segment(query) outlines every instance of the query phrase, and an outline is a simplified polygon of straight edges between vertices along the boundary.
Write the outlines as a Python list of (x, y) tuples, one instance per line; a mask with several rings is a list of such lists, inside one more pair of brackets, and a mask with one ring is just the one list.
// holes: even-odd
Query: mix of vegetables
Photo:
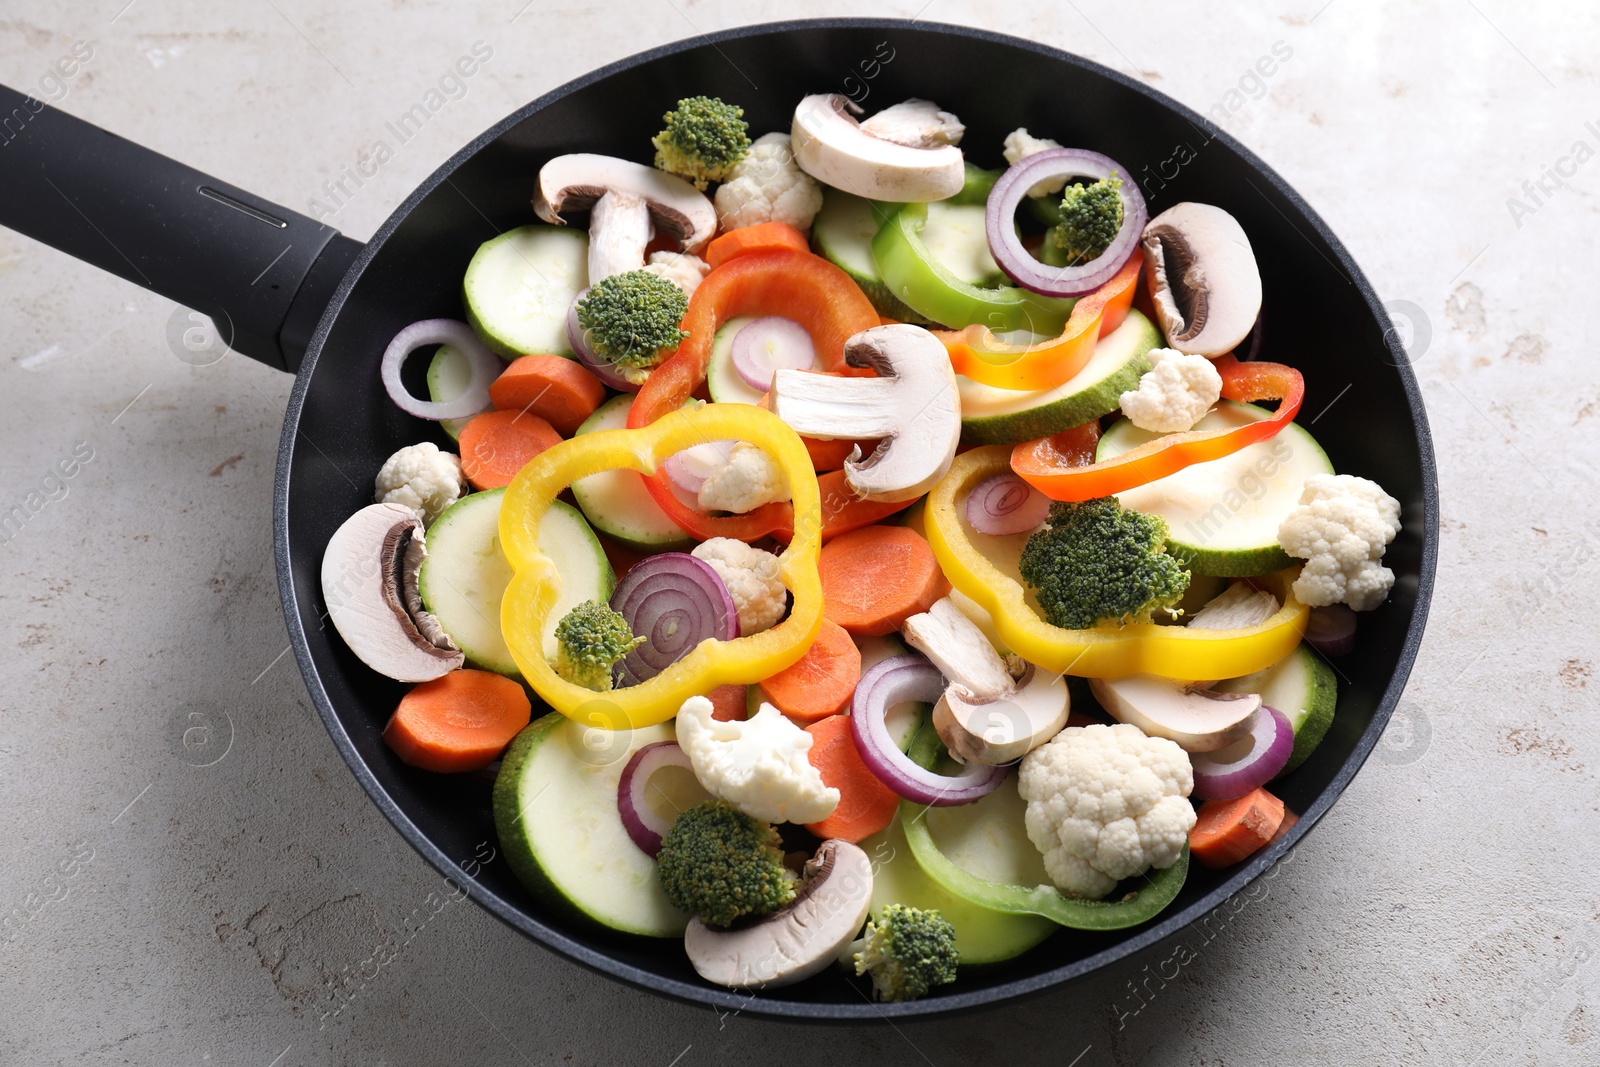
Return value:
[[(1380, 608), (1395, 579), (1381, 559), (1402, 526), (1399, 503), (1369, 480), (1338, 473), (1296, 417), (1307, 389), (1293, 366), (1260, 360), (1262, 282), (1247, 234), (1218, 206), (1181, 202), (1151, 219), (1137, 185), (1114, 160), (1017, 130), (1005, 139), (1003, 173), (967, 161), (960, 119), (925, 99), (901, 102), (864, 120), (843, 95), (804, 98), (789, 130), (752, 138), (739, 106), (702, 96), (677, 100), (652, 143), (654, 166), (591, 153), (556, 156), (538, 171), (530, 223), (483, 244), (465, 270), (465, 321), (427, 320), (401, 330), (382, 358), (383, 387), (406, 413), (438, 423), (444, 436), (401, 449), (376, 471), (374, 503), (347, 519), (328, 543), (321, 574), (328, 615), (356, 658), (411, 688), (382, 734), (400, 761), (439, 774), (497, 767), (492, 803), (504, 853), (529, 889), (558, 909), (621, 932), (678, 939), (701, 976), (740, 989), (796, 982), (836, 965), (888, 1000), (916, 999), (956, 980), (957, 968), (1025, 953), (1059, 927), (1110, 931), (1151, 920), (1178, 894), (1192, 859), (1219, 868), (1251, 857), (1296, 818), (1267, 787), (1311, 757), (1336, 712), (1331, 657), (1351, 651), (1358, 612)], [(426, 400), (407, 391), (406, 359), (430, 348)], [(530, 693), (553, 712), (533, 721)], [(564, 225), (586, 210), (587, 235)]]

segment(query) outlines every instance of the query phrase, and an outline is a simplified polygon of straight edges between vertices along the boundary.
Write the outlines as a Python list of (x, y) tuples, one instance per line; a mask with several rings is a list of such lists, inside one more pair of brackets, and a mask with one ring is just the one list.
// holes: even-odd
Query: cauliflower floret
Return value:
[(1203, 356), (1185, 354), (1171, 348), (1156, 348), (1147, 353), (1152, 369), (1141, 376), (1137, 388), (1120, 394), (1119, 406), (1135, 427), (1148, 431), (1164, 433), (1190, 430), (1219, 399), (1222, 385), (1221, 377), (1209, 359)]
[(1044, 865), (1053, 882), (1068, 896), (1101, 899), (1122, 879), (1172, 865), (1180, 856), (1197, 817), (1187, 798), (1194, 787), (1189, 755), (1172, 740), (1149, 737), (1131, 723), (1067, 728), (1022, 759), (1018, 791), (1027, 804), (1024, 823), (1030, 839), (1044, 855)]
[(642, 269), (672, 282), (682, 289), (686, 297), (692, 297), (700, 283), (711, 268), (706, 261), (692, 254), (666, 251), (658, 251), (650, 255), (647, 265)]
[(737, 609), (740, 625), (740, 636), (748, 636), (769, 629), (783, 617), (787, 606), (787, 590), (779, 577), (779, 564), (777, 556), (733, 538), (716, 537), (699, 544), (691, 553), (712, 567), (723, 581)]
[(378, 503), (395, 503), (410, 507), (421, 515), (425, 525), (430, 525), (443, 511), (460, 498), (465, 486), (461, 463), (457, 455), (441, 450), (430, 441), (401, 448), (387, 459), (376, 475), (374, 501)]
[[(1030, 156), (1049, 149), (1060, 149), (1062, 145), (1051, 139), (1034, 137), (1024, 128), (1019, 128), (1005, 137), (1003, 156), (1008, 165), (1014, 165)], [(1067, 180), (1065, 176), (1038, 182), (1028, 190), (1028, 196), (1037, 197), (1059, 193), (1064, 189)]]
[(815, 823), (835, 811), (840, 797), (839, 789), (827, 787), (807, 756), (814, 737), (782, 715), (773, 705), (763, 703), (757, 713), (745, 721), (719, 721), (712, 717), (713, 706), (707, 698), (698, 695), (683, 702), (676, 721), (677, 741), (689, 758), (695, 776), (708, 791), (748, 815), (767, 822)]
[(725, 462), (710, 471), (698, 493), (698, 504), (702, 509), (744, 513), (770, 502), (789, 500), (791, 496), (787, 481), (778, 465), (764, 450), (748, 442), (736, 441), (728, 452)]
[(771, 221), (785, 222), (804, 230), (809, 228), (824, 199), (820, 185), (801, 169), (795, 161), (789, 135), (784, 133), (770, 133), (757, 139), (745, 157), (730, 170), (724, 183), (716, 190), (714, 201), (721, 230), (730, 230)]
[(1287, 554), (1307, 560), (1292, 589), (1297, 598), (1308, 605), (1323, 606), (1341, 602), (1360, 612), (1381, 606), (1394, 582), (1395, 574), (1381, 563), (1386, 547), (1400, 531), (1400, 503), (1374, 482), (1357, 476), (1316, 474), (1306, 478), (1298, 507), (1282, 521), (1277, 540)]

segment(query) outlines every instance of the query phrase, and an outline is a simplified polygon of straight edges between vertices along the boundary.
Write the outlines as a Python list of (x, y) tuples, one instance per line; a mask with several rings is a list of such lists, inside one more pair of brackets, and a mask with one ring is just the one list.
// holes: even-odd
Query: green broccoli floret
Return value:
[(664, 115), (665, 128), (651, 140), (657, 151), (654, 164), (657, 168), (690, 180), (703, 192), (710, 181), (722, 181), (732, 167), (743, 159), (751, 145), (742, 109), (716, 98), (698, 96), (678, 100), (676, 109)]
[(636, 637), (623, 616), (597, 601), (590, 600), (578, 604), (560, 619), (555, 630), (559, 650), (552, 666), (561, 677), (572, 683), (592, 690), (604, 692), (613, 689), (612, 669), (614, 664), (643, 643), (644, 637)]
[(780, 840), (775, 827), (742, 813), (723, 801), (707, 801), (679, 815), (665, 836), (658, 857), (658, 877), (670, 903), (714, 926), (726, 926), (742, 917), (770, 914), (790, 902), (795, 897), (797, 877), (784, 866)]
[(1058, 502), (1051, 504), (1046, 524), (1030, 536), (1020, 556), (1019, 569), (1024, 581), (1036, 590), (1039, 604), (1050, 624), (1071, 629), (1089, 628), (1102, 621), (1147, 622), (1158, 609), (1176, 615), (1173, 607), (1186, 590), (1191, 576), (1179, 560), (1166, 552), (1167, 524), (1162, 518), (1122, 508), (1117, 499), (1108, 497), (1078, 503)]
[(954, 927), (935, 909), (921, 909), (896, 903), (885, 906), (877, 920), (869, 920), (862, 938), (853, 944), (856, 975), (870, 974), (877, 998), (887, 1001), (911, 1000), (924, 996), (932, 987), (955, 981), (958, 959)]
[(640, 382), (644, 372), (661, 362), (687, 335), (680, 326), (687, 309), (687, 299), (681, 289), (668, 279), (641, 269), (614, 275), (595, 284), (577, 305), (577, 314), (590, 347), (599, 355), (627, 370), (640, 372)]
[(1120, 191), (1123, 182), (1114, 174), (1089, 185), (1075, 184), (1065, 188), (1060, 208), (1060, 222), (1051, 228), (1046, 243), (1046, 262), (1060, 266), (1073, 266), (1090, 262), (1105, 252), (1115, 239), (1124, 222), (1124, 209)]

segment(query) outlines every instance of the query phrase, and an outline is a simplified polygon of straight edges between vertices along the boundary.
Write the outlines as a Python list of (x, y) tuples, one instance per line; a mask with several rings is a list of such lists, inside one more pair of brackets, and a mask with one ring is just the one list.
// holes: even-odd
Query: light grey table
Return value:
[[(817, 1030), (686, 1008), (598, 978), (524, 940), (469, 903), (436, 905), (442, 882), (371, 807), (330, 744), (287, 654), (270, 553), (272, 458), (291, 379), (235, 355), (201, 368), (176, 359), (166, 340), (174, 305), (0, 230), (0, 510), (23, 503), (31, 517), (3, 543), (4, 698), (0, 702), (0, 907), (14, 915), (0, 937), (0, 1061), (9, 1064), (429, 1064), (970, 1063), (1593, 1063), (1600, 1059), (1600, 895), (1595, 567), (1600, 379), (1594, 354), (1600, 27), (1593, 4), (1458, 0), (1389, 5), (1366, 0), (1276, 0), (1264, 5), (930, 0), (920, 16), (1030, 35), (1125, 71), (1209, 114), (1287, 176), (1340, 234), (1408, 334), (1438, 444), (1444, 541), (1432, 625), (1406, 699), (1381, 749), (1289, 865), (1179, 968), (1127, 969), (1014, 1008), (934, 1024)], [(537, 94), (602, 63), (684, 35), (800, 13), (784, 4), (683, 0), (405, 2), (380, 5), (129, 0), (11, 3), (0, 8), (0, 81), (58, 97), (63, 108), (364, 239), (416, 183), (478, 131)], [(494, 55), (391, 159), (368, 163), (389, 122), (419, 101), (477, 40)], [(60, 89), (42, 78), (79, 40), (94, 53)], [(807, 13), (915, 15), (920, 0), (863, 11), (828, 2)]]

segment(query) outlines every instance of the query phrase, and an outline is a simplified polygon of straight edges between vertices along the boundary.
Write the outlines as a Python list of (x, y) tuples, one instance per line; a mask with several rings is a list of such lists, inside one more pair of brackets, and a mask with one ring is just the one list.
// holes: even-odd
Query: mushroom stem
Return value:
[(589, 233), (588, 272), (590, 284), (594, 285), (608, 277), (642, 268), (645, 262), (645, 251), (655, 232), (648, 202), (635, 194), (620, 190), (610, 190), (598, 199), (591, 208)]

